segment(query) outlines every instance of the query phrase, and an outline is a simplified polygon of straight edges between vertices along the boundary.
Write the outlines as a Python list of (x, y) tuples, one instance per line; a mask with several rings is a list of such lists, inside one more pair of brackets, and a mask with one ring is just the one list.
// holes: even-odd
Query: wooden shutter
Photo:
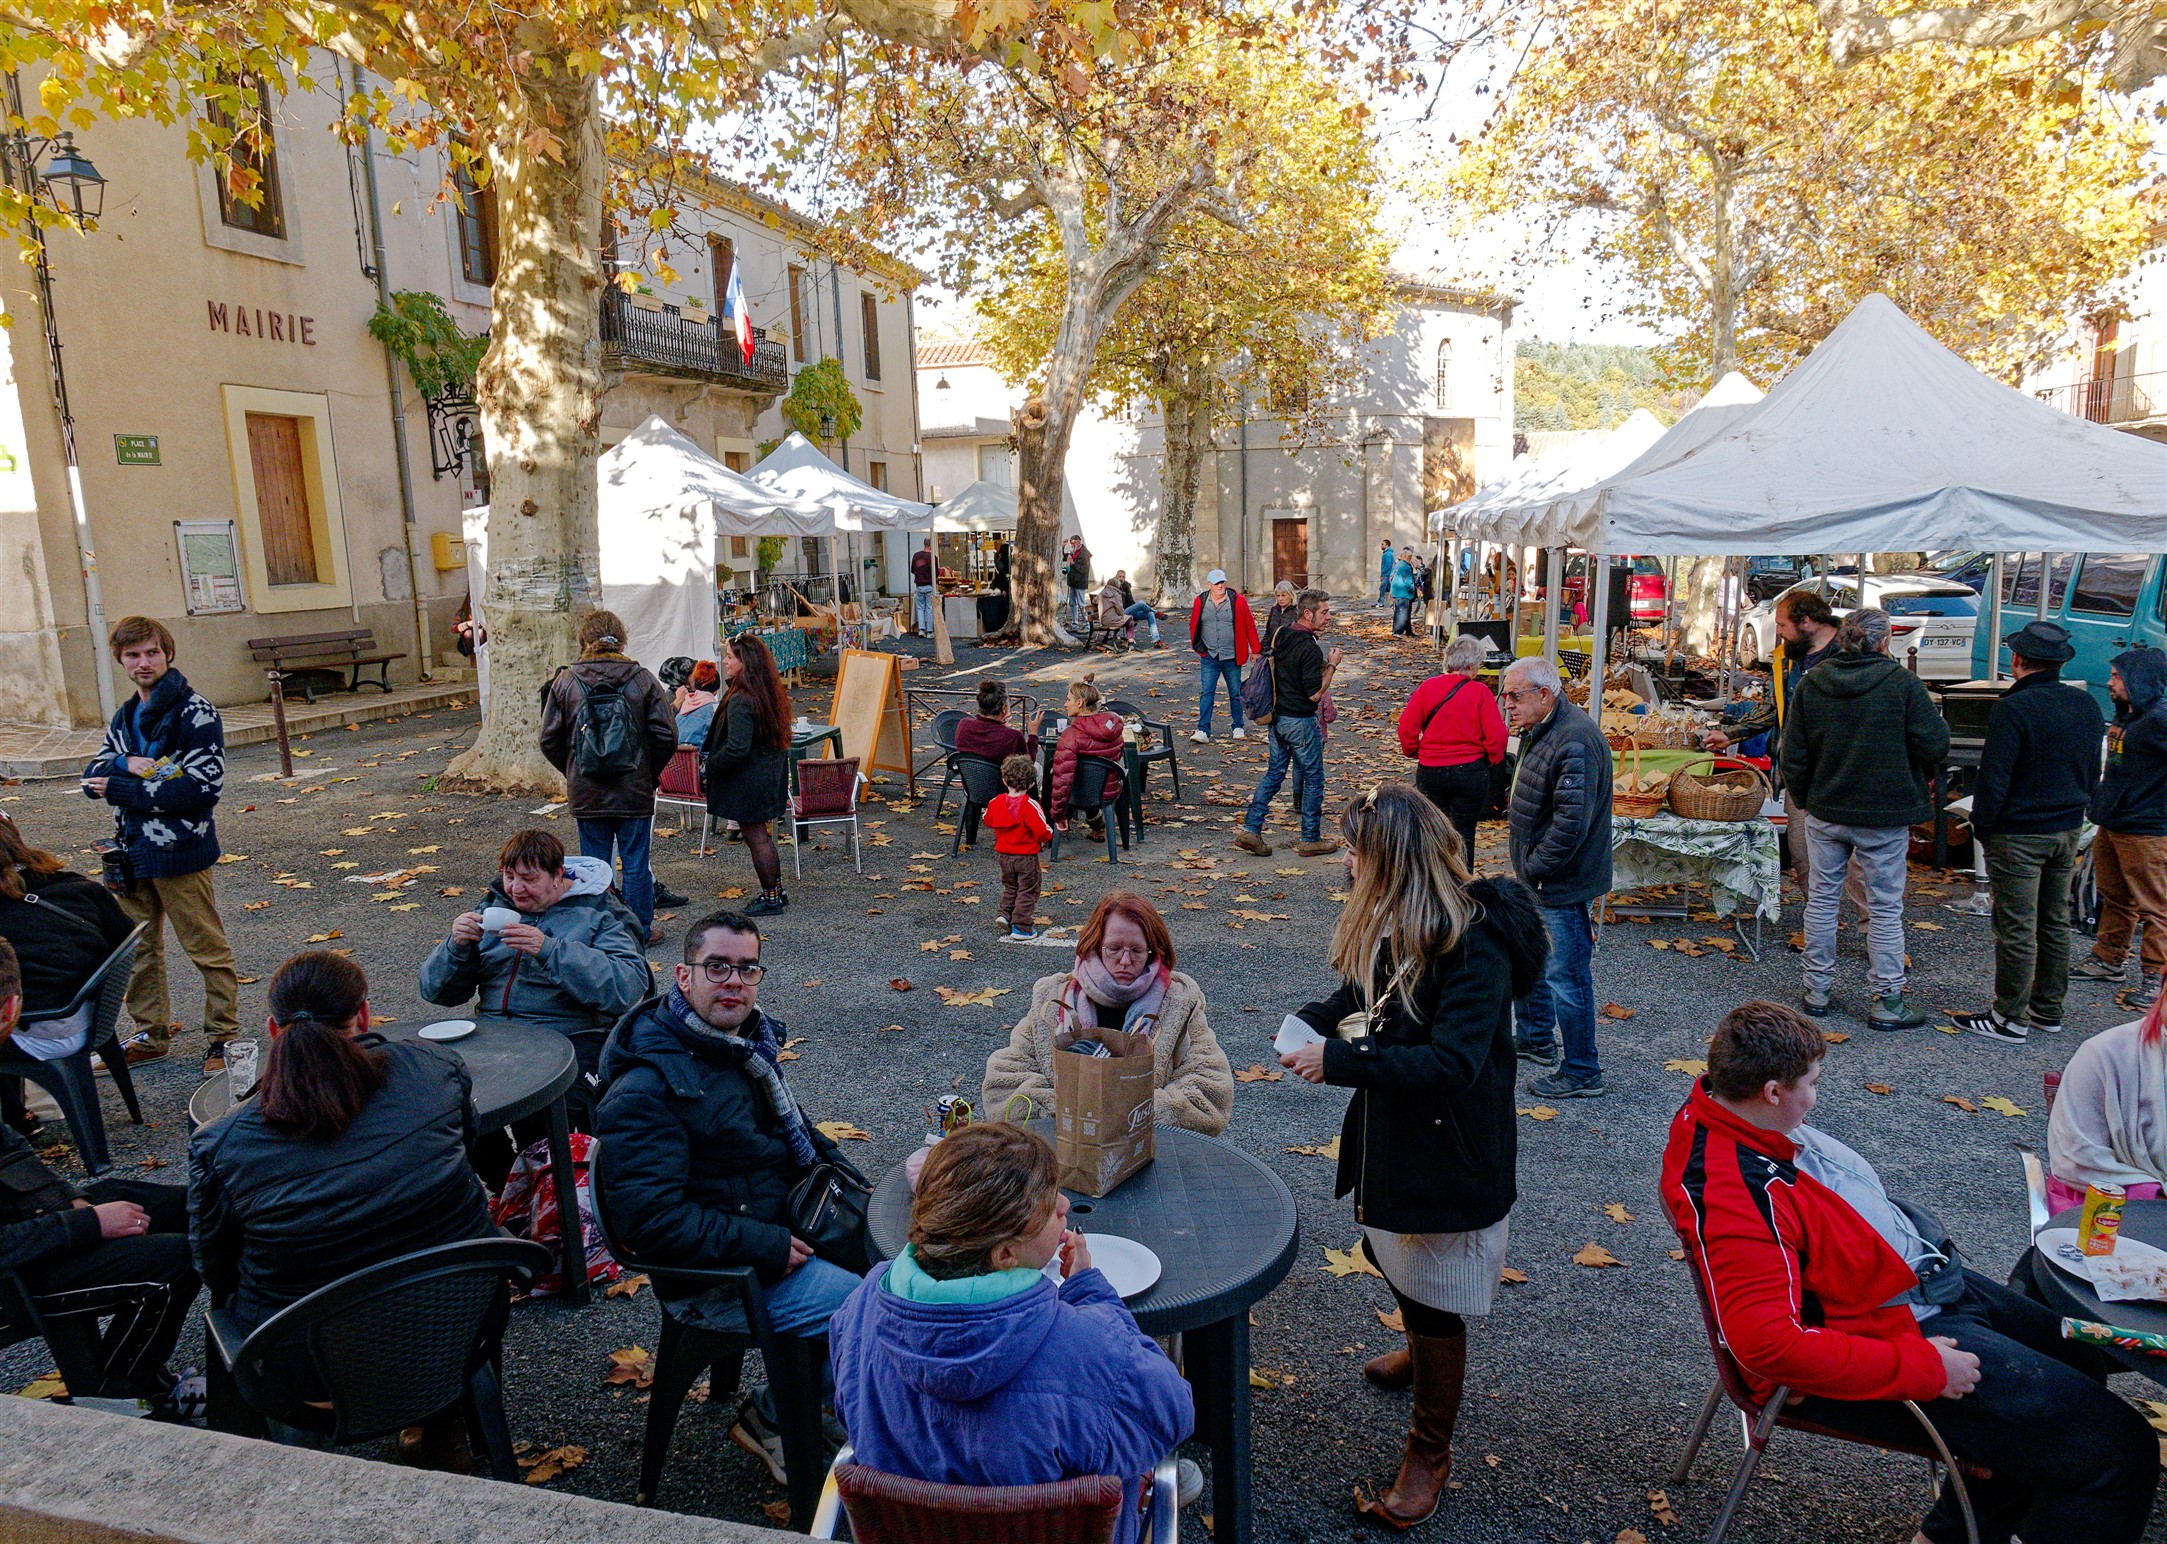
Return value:
[(315, 538), (297, 418), (251, 412), (245, 416), (267, 582), (272, 586), (320, 583)]
[(788, 269), (788, 295), (792, 356), (794, 362), (806, 363), (804, 306), (802, 292), (804, 269), (792, 264)]
[(868, 479), (871, 486), (878, 490), (887, 491), (889, 486), (888, 479), (888, 464), (884, 461), (868, 461)]
[(730, 238), (711, 234), (707, 237), (713, 286), (713, 310), (718, 317), (727, 312), (727, 296), (730, 277), (735, 260), (734, 241)]
[[(228, 172), (214, 166), (222, 224), (275, 239), (286, 238), (282, 193), (275, 150), (275, 128), (264, 81), (254, 81), (255, 110), (246, 126), (255, 131), (255, 140), (237, 139), (227, 147), (232, 170), (254, 172), (260, 177), (261, 199), (253, 208), (236, 197)], [(244, 127), (219, 104), (211, 104), (208, 115), (223, 128), (234, 129)]]
[(879, 323), (876, 299), (872, 294), (861, 294), (861, 312), (865, 374), (869, 381), (881, 380), (881, 366), (879, 340)]
[(742, 474), (750, 470), (750, 459), (748, 453), (740, 450), (728, 450), (723, 452), (722, 458), (725, 466), (730, 471)]
[(456, 224), (462, 273), (469, 282), (484, 286), (493, 285), (496, 267), (496, 211), (493, 191), (478, 188), (467, 170), (459, 167), (453, 175), (459, 197)]

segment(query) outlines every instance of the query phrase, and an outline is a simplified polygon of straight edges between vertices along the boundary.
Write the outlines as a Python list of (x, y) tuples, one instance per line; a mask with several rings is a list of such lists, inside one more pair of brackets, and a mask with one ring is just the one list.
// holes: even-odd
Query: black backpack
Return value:
[(644, 736), (638, 718), (621, 682), (605, 681), (590, 686), (575, 675), (575, 685), (580, 693), (580, 703), (575, 715), (570, 759), (575, 770), (589, 781), (618, 781), (637, 772), (644, 765), (646, 750)]

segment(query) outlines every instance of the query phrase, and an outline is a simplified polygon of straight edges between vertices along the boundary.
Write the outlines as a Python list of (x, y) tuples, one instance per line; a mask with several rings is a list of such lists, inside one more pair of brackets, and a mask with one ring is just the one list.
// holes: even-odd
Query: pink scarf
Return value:
[(1159, 1017), (1170, 982), (1171, 967), (1155, 960), (1133, 981), (1126, 985), (1116, 982), (1099, 956), (1079, 956), (1055, 999), (1055, 1044), (1066, 1045), (1101, 1027), (1100, 1009), (1121, 1009), (1120, 1028), (1155, 1039)]

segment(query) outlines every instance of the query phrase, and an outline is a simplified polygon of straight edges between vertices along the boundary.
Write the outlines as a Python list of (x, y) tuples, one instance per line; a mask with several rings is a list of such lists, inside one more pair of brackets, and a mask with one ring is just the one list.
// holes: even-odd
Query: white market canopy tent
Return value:
[(1526, 534), (1530, 545), (1571, 545), (1576, 541), (1603, 489), (1675, 464), (1707, 445), (1764, 399), (1764, 393), (1742, 373), (1731, 370), (1651, 446), (1622, 469), (1591, 486), (1559, 495)]
[(1669, 555), (1926, 550), (2167, 552), (2167, 445), (2090, 423), (1989, 378), (1934, 341), (1883, 295), (1868, 295), (1819, 347), (1712, 440), (1680, 460), (1610, 480), (1574, 519), (1565, 539), (1586, 550)]
[(1516, 545), (1541, 545), (1534, 533), (1557, 498), (1588, 488), (1635, 461), (1665, 436), (1661, 421), (1645, 409), (1637, 409), (1613, 431), (1575, 447), (1568, 455), (1555, 461), (1532, 465), (1440, 515), (1450, 518), (1462, 539), (1477, 539)]
[(933, 525), (932, 506), (877, 488), (846, 473), (800, 433), (792, 432), (747, 474), (748, 480), (774, 496), (824, 508), (836, 515), (838, 528), (845, 531), (895, 531), (931, 529)]
[(838, 520), (828, 509), (781, 497), (734, 472), (654, 415), (599, 459), (597, 507), (603, 604), (627, 624), (624, 652), (652, 670), (671, 657), (713, 658), (720, 623), (715, 570), (722, 537), (833, 537)]
[(932, 529), (944, 533), (1003, 533), (1016, 531), (1018, 523), (1018, 500), (1014, 489), (979, 480), (972, 483), (954, 498), (934, 507)]

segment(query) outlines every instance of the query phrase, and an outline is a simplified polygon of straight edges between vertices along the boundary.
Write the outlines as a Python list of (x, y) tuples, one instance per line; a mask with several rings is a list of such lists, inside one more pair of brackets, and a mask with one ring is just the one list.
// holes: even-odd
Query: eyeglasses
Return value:
[(712, 958), (695, 962), (709, 982), (719, 984), (729, 981), (734, 977), (748, 984), (756, 984), (764, 976), (764, 967), (757, 963), (745, 964), (728, 960)]

